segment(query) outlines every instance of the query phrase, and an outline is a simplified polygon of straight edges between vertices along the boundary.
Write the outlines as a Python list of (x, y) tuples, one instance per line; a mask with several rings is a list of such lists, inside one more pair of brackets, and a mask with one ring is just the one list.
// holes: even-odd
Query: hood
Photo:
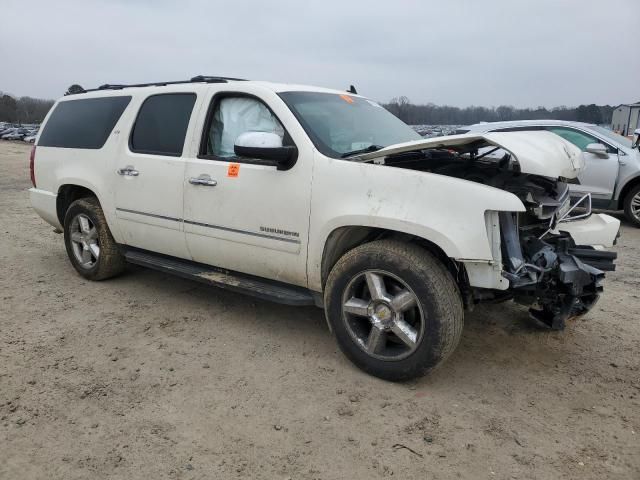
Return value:
[(520, 172), (554, 178), (562, 177), (570, 179), (576, 177), (584, 169), (584, 160), (581, 150), (556, 134), (545, 131), (520, 131), (518, 132), (506, 132), (472, 133), (437, 137), (392, 145), (374, 152), (359, 155), (352, 158), (357, 161), (372, 161), (395, 154), (413, 151), (437, 148), (443, 148), (476, 144), (479, 148), (492, 146), (499, 147), (510, 153), (520, 167)]

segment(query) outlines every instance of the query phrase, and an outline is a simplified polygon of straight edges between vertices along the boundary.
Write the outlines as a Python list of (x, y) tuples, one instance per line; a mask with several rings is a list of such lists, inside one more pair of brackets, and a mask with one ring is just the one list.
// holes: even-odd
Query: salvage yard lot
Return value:
[(482, 306), (467, 314), (463, 339), (455, 354), (441, 368), (423, 380), (394, 385), (362, 373), (337, 350), (320, 309), (276, 305), (133, 266), (124, 276), (96, 284), (82, 279), (69, 264), (61, 238), (28, 206), (28, 145), (0, 141), (0, 479), (53, 478), (296, 478), (549, 478), (640, 478), (640, 274), (640, 230), (624, 225), (618, 247), (618, 270), (608, 275), (604, 297), (584, 319), (572, 322), (564, 332), (550, 332), (529, 321), (526, 309), (510, 303)]

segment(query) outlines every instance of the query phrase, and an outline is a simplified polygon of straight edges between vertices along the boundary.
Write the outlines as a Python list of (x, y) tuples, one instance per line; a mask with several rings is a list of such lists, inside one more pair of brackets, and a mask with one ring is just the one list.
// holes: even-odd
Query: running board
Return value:
[(314, 298), (309, 290), (279, 282), (249, 275), (230, 271), (194, 262), (145, 251), (127, 249), (124, 254), (127, 262), (160, 271), (173, 274), (188, 279), (242, 293), (278, 303), (290, 305), (316, 305)]

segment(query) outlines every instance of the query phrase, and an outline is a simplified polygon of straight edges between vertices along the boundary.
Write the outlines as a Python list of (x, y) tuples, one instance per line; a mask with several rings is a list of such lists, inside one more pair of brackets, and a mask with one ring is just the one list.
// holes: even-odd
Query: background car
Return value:
[(19, 127), (11, 130), (7, 133), (4, 133), (1, 138), (7, 140), (20, 140), (27, 136), (32, 135), (32, 130), (26, 129), (28, 128)]
[(581, 197), (586, 194), (590, 194), (593, 207), (608, 210), (624, 210), (625, 215), (632, 224), (640, 228), (640, 152), (630, 139), (619, 135), (606, 128), (597, 125), (578, 122), (551, 120), (529, 120), (525, 121), (493, 122), (476, 124), (458, 129), (455, 133), (475, 133), (542, 130), (550, 131), (562, 137), (582, 150), (585, 161), (586, 168), (570, 186), (572, 197)]
[(0, 127), (0, 137), (5, 134), (11, 133), (17, 128), (12, 125), (4, 125), (6, 126)]

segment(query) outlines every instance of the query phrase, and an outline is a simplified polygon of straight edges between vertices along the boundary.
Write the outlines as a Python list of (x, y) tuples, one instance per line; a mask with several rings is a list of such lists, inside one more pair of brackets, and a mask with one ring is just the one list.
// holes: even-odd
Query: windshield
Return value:
[(330, 157), (339, 158), (367, 151), (373, 151), (393, 144), (422, 139), (422, 137), (406, 124), (378, 104), (365, 98), (344, 94), (309, 92), (284, 92), (279, 94), (297, 118), (319, 151)]
[(606, 128), (598, 126), (593, 126), (592, 129), (597, 132), (609, 139), (625, 147), (630, 148), (632, 147), (632, 142), (631, 140), (612, 131)]

